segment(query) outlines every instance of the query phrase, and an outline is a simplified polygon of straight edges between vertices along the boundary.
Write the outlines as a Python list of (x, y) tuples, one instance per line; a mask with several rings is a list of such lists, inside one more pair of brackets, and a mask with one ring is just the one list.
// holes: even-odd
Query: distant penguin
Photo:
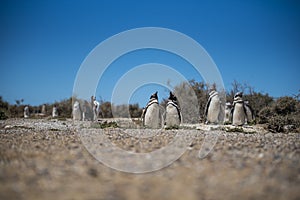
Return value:
[(94, 97), (93, 104), (93, 117), (94, 115), (93, 120), (97, 120), (98, 116), (100, 112), (100, 104), (96, 99), (96, 97)]
[(144, 126), (150, 128), (161, 128), (162, 124), (161, 122), (162, 118), (161, 118), (159, 105), (158, 100), (157, 92), (150, 96), (150, 99), (144, 110), (142, 117)]
[(232, 125), (239, 126), (241, 126), (245, 124), (246, 116), (246, 111), (244, 106), (244, 102), (242, 98), (243, 93), (242, 92), (238, 92), (234, 97), (233, 105), (232, 110)]
[(73, 120), (81, 120), (82, 115), (79, 102), (77, 101), (76, 100), (73, 106), (73, 110), (72, 112), (73, 116)]
[(82, 121), (86, 121), (87, 119), (87, 108), (85, 104), (85, 101), (82, 106)]
[(231, 114), (232, 104), (230, 102), (226, 102), (225, 107), (225, 121), (224, 119), (225, 124), (227, 124), (231, 122)]
[(29, 118), (29, 108), (30, 107), (26, 106), (24, 108), (24, 118)]
[(54, 117), (58, 117), (58, 109), (56, 105), (54, 105), (52, 109), (52, 115), (53, 119)]
[(244, 101), (244, 105), (246, 113), (247, 124), (248, 123), (252, 123), (255, 119), (254, 113), (253, 110), (249, 104), (249, 101)]
[(82, 121), (92, 121), (94, 118), (93, 106), (88, 101), (84, 100), (81, 105), (82, 117)]
[(180, 106), (178, 105), (177, 98), (171, 91), (169, 96), (166, 108), (166, 119), (165, 124), (166, 122), (166, 127), (179, 127), (179, 126), (181, 122), (181, 115)]
[(213, 90), (209, 93), (209, 98), (207, 103), (206, 105), (205, 112), (206, 120), (206, 124), (212, 123), (213, 124), (218, 124), (219, 122), (219, 116), (221, 109), (221, 102), (217, 91)]
[(42, 109), (41, 113), (42, 115), (46, 115), (46, 104), (44, 104), (42, 105)]

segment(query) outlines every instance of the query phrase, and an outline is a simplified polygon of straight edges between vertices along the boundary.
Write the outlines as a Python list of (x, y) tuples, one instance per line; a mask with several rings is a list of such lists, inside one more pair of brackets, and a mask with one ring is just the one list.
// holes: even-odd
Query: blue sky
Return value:
[[(0, 95), (12, 104), (17, 99), (23, 98), (25, 104), (37, 105), (61, 100), (71, 96), (76, 73), (87, 55), (102, 41), (120, 32), (139, 27), (162, 27), (171, 29), (184, 33), (202, 45), (210, 55), (220, 70), (226, 89), (230, 89), (233, 80), (252, 85), (256, 90), (276, 97), (286, 95), (296, 94), (300, 88), (300, 3), (296, 1), (273, 0), (267, 1), (213, 1), (155, 1), (112, 1), (55, 1), (27, 1), (1, 1), (0, 6), (0, 77)], [(177, 58), (153, 51), (148, 51), (141, 54), (127, 55), (127, 61), (117, 60), (121, 65), (127, 64), (127, 69), (138, 64), (150, 62), (160, 62), (170, 64), (180, 62)], [(108, 85), (107, 89), (97, 91), (96, 96), (101, 97), (105, 100), (109, 100), (111, 89)], [(143, 101), (143, 95), (134, 94), (134, 101), (144, 104), (148, 98)], [(112, 68), (106, 77), (113, 77), (120, 72), (117, 67)], [(144, 86), (140, 91), (144, 94), (152, 93), (153, 88)], [(199, 80), (199, 77), (193, 77), (193, 72), (182, 69), (187, 77)], [(137, 58), (138, 62), (129, 62), (130, 58)]]

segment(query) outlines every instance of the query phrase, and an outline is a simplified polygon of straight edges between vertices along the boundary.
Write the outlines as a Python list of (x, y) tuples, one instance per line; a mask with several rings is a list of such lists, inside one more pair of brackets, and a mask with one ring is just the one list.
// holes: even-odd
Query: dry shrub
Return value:
[(290, 97), (284, 96), (286, 97), (281, 97), (275, 101), (275, 102), (264, 108), (259, 112), (259, 120), (258, 122), (262, 124), (267, 124), (268, 129), (273, 132), (287, 132), (294, 131), (299, 132), (300, 130), (300, 101), (292, 97)]

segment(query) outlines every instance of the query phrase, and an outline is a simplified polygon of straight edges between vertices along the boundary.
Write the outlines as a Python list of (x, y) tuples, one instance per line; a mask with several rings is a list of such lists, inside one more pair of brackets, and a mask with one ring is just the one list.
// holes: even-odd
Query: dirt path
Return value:
[[(201, 160), (197, 158), (199, 150), (207, 132), (199, 131), (192, 143), (182, 157), (169, 166), (159, 171), (143, 174), (131, 174), (117, 171), (109, 168), (100, 163), (91, 156), (82, 144), (70, 121), (32, 120), (16, 119), (14, 120), (0, 121), (0, 199), (50, 199), (101, 199), (105, 200), (140, 199), (201, 199), (205, 200), (228, 199), (300, 199), (300, 133), (283, 134), (265, 133), (250, 133), (222, 132), (214, 149), (205, 159)], [(125, 141), (124, 149), (131, 148), (137, 151), (139, 147), (133, 145), (127, 146)], [(151, 141), (149, 146), (154, 145), (156, 149), (158, 144), (164, 144), (163, 142)], [(163, 141), (171, 139), (164, 136)], [(116, 141), (116, 145), (122, 145), (122, 143)], [(118, 137), (113, 135), (112, 140)]]

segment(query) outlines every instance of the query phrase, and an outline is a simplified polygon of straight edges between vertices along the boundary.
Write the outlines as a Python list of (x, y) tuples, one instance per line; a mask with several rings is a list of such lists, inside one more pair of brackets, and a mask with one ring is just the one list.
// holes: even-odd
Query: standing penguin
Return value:
[(229, 124), (231, 121), (231, 114), (232, 104), (230, 102), (226, 102), (225, 109), (225, 121), (224, 119), (225, 124)]
[(29, 108), (30, 107), (26, 106), (24, 108), (24, 118), (29, 118)]
[(158, 91), (150, 96), (150, 99), (144, 110), (143, 115), (142, 113), (143, 124), (145, 127), (152, 128), (161, 128), (162, 124), (161, 122), (162, 118), (161, 118), (159, 105), (158, 100), (158, 94), (157, 96)]
[(79, 102), (77, 101), (76, 100), (73, 106), (73, 110), (72, 112), (73, 116), (73, 120), (81, 120), (82, 115)]
[(171, 91), (169, 96), (166, 108), (166, 127), (179, 127), (179, 126), (181, 122), (181, 115), (180, 106), (178, 105), (177, 98)]
[(219, 122), (219, 116), (221, 109), (221, 104), (219, 96), (217, 91), (213, 90), (209, 93), (209, 98), (207, 103), (206, 106), (205, 110), (206, 124), (210, 123), (214, 124), (218, 124)]
[(244, 102), (242, 98), (243, 93), (241, 92), (239, 92), (235, 94), (233, 103), (232, 112), (232, 125), (239, 126), (241, 126), (245, 124), (246, 115), (246, 111), (244, 106)]
[(249, 104), (249, 101), (244, 101), (244, 105), (246, 113), (247, 123), (252, 123), (255, 119), (254, 113), (253, 110)]
[(53, 119), (54, 117), (58, 117), (58, 109), (56, 105), (54, 105), (52, 109), (52, 115)]
[(92, 96), (93, 100), (93, 105), (92, 103), (93, 107), (93, 120), (97, 120), (98, 116), (100, 112), (100, 103), (97, 101), (95, 96)]
[(41, 115), (45, 116), (46, 114), (46, 104), (43, 104), (42, 106)]

